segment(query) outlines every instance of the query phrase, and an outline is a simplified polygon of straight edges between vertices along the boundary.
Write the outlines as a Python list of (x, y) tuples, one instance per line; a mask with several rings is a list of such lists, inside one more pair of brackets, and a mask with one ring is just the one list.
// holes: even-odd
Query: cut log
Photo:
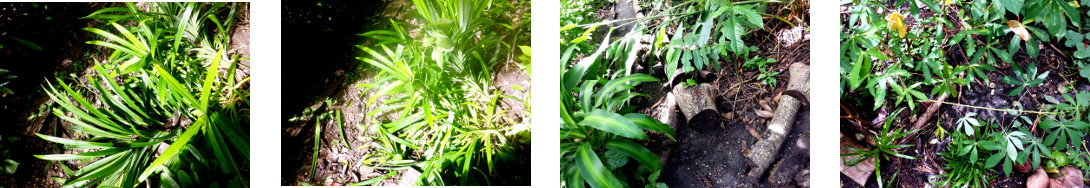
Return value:
[(674, 87), (672, 92), (676, 98), (676, 102), (683, 115), (685, 116), (685, 120), (689, 120), (704, 110), (712, 110), (718, 112), (717, 106), (715, 102), (715, 97), (717, 96), (718, 90), (715, 86), (707, 83), (703, 83), (693, 86), (682, 86), (685, 84), (680, 84)]
[[(775, 115), (769, 123), (768, 126), (765, 139), (759, 141), (752, 146), (752, 151), (745, 155), (751, 162), (754, 167), (748, 174), (749, 179), (754, 180), (759, 179), (761, 175), (765, 173), (770, 164), (774, 161), (779, 150), (786, 136), (792, 129), (801, 101), (793, 97), (783, 97), (775, 110)], [(786, 90), (802, 91), (809, 92), (809, 66), (802, 63), (795, 63), (790, 66), (790, 76)]]

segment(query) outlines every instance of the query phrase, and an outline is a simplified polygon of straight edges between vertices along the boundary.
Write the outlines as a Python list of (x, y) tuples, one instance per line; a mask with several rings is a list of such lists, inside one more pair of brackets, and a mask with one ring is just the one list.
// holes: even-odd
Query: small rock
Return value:
[(422, 173), (412, 168), (408, 168), (408, 169), (401, 173), (401, 179), (398, 183), (398, 186), (413, 186), (413, 185)]
[(1049, 184), (1049, 180), (1048, 175), (1044, 170), (1044, 169), (1039, 167), (1035, 169), (1035, 173), (1028, 178), (1027, 179), (1026, 187), (1029, 188), (1043, 188), (1048, 187)]
[(1083, 186), (1082, 177), (1083, 172), (1076, 168), (1072, 166), (1064, 166), (1060, 171), (1061, 177), (1056, 179), (1049, 179), (1049, 188), (1080, 188)]

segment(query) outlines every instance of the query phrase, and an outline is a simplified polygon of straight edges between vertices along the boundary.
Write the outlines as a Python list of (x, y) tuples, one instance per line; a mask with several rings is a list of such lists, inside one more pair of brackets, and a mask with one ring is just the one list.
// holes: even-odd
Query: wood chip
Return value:
[[(870, 177), (874, 170), (874, 158), (869, 158), (860, 163), (859, 163), (854, 166), (849, 166), (845, 165), (845, 162), (857, 158), (857, 156), (842, 156), (840, 161), (841, 173), (847, 176), (857, 183), (857, 184), (865, 186), (868, 178)], [(840, 148), (840, 153), (843, 154), (851, 153), (852, 151), (845, 148), (846, 147), (850, 147), (860, 149), (866, 149), (865, 147), (857, 143), (850, 138), (843, 135), (840, 135), (840, 141), (841, 145), (846, 146)]]

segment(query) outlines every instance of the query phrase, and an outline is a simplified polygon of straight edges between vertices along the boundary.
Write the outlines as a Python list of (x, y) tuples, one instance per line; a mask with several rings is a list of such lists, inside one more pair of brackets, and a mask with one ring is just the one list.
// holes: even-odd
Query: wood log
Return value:
[[(746, 156), (754, 167), (751, 170), (748, 175), (751, 180), (759, 179), (773, 161), (775, 161), (777, 154), (786, 136), (792, 129), (801, 101), (793, 97), (783, 97), (775, 110), (775, 115), (769, 123), (768, 126), (765, 139), (759, 141), (753, 145), (751, 151)], [(809, 89), (809, 66), (802, 63), (795, 63), (790, 66), (790, 76), (786, 90), (791, 90), (803, 92), (808, 95)]]
[(711, 110), (718, 112), (717, 106), (715, 102), (715, 98), (718, 91), (716, 87), (708, 83), (703, 83), (693, 86), (682, 86), (685, 84), (680, 84), (674, 87), (672, 91), (676, 98), (676, 102), (683, 115), (685, 116), (685, 120), (689, 120), (702, 111), (707, 110)]

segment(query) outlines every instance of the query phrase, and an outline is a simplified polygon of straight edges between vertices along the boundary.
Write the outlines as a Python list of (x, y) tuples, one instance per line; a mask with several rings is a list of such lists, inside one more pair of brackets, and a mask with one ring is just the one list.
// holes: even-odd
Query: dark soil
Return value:
[[(762, 108), (757, 104), (759, 100), (772, 102), (774, 97), (783, 92), (790, 77), (788, 67), (793, 63), (809, 63), (809, 33), (803, 30), (807, 25), (793, 27), (778, 20), (766, 19), (766, 29), (753, 31), (747, 35), (746, 44), (760, 48), (756, 53), (761, 57), (778, 59), (778, 63), (771, 64), (770, 70), (782, 72), (776, 78), (778, 83), (775, 87), (753, 79), (761, 72), (740, 68), (746, 59), (735, 59), (725, 58), (720, 61), (721, 69), (717, 70), (719, 78), (710, 83), (719, 88), (719, 95), (716, 99), (719, 118), (695, 118), (697, 122), (687, 122), (678, 110), (671, 112), (678, 122), (663, 122), (671, 125), (676, 131), (676, 142), (659, 133), (651, 133), (648, 140), (641, 142), (649, 149), (659, 155), (665, 166), (659, 179), (670, 187), (769, 187), (792, 186), (796, 184), (808, 185), (808, 179), (795, 177), (809, 176), (809, 137), (810, 127), (808, 107), (800, 107), (795, 123), (768, 172), (762, 173), (761, 177), (747, 177), (752, 165), (745, 155), (758, 140), (753, 133), (763, 134), (769, 119), (758, 117), (753, 110)], [(637, 85), (636, 91), (650, 96), (633, 98), (630, 105), (637, 107), (637, 111), (658, 119), (666, 115), (659, 112), (667, 106), (664, 101), (669, 90), (663, 87), (665, 81)], [(665, 80), (660, 60), (652, 58), (638, 62), (634, 72), (652, 72), (652, 76)], [(603, 21), (624, 17), (615, 12), (617, 5), (608, 4), (596, 10), (596, 16)], [(774, 5), (769, 8), (771, 14), (786, 15), (791, 9)], [(808, 23), (805, 18), (787, 16), (794, 22)], [(584, 57), (578, 54), (574, 63)], [(632, 163), (624, 168), (634, 168)]]
[[(37, 159), (32, 155), (54, 153), (62, 151), (58, 146), (36, 137), (35, 133), (65, 137), (72, 136), (58, 118), (53, 117), (50, 113), (39, 113), (39, 107), (51, 102), (40, 89), (46, 78), (54, 78), (53, 74), (64, 75), (71, 73), (79, 75), (89, 63), (86, 54), (100, 49), (84, 43), (90, 38), (80, 28), (93, 26), (90, 20), (78, 19), (104, 6), (108, 3), (0, 3), (0, 45), (4, 45), (0, 54), (0, 67), (19, 77), (5, 86), (14, 91), (14, 94), (0, 96), (0, 122), (6, 122), (0, 129), (4, 138), (14, 137), (18, 139), (14, 144), (3, 146), (10, 151), (9, 156), (20, 164), (15, 174), (10, 176), (0, 175), (0, 187), (57, 187), (61, 185), (49, 177), (64, 177), (63, 170), (53, 162)], [(30, 41), (41, 47), (40, 51), (19, 44), (7, 37), (15, 37)], [(27, 119), (36, 114), (44, 115)]]
[[(1000, 62), (996, 66), (996, 71), (986, 72), (991, 83), (987, 83), (980, 78), (966, 86), (959, 87), (958, 96), (947, 98), (946, 102), (998, 109), (1014, 108), (1015, 103), (1020, 104), (1024, 110), (1031, 111), (1041, 110), (1042, 105), (1048, 103), (1043, 96), (1048, 95), (1064, 102), (1058, 88), (1075, 83), (1077, 91), (1090, 90), (1090, 86), (1077, 75), (1077, 71), (1070, 68), (1074, 64), (1060, 52), (1049, 46), (1056, 44), (1043, 43), (1038, 57), (1030, 58), (1023, 49), (1012, 57), (1022, 68), (1034, 63), (1038, 68), (1038, 74), (1051, 71), (1045, 82), (1035, 87), (1027, 87), (1021, 94), (1014, 96), (1006, 96), (1010, 91), (1017, 88), (1002, 81), (1003, 76), (1014, 76), (1013, 64)], [(894, 173), (898, 174), (892, 184), (898, 187), (929, 187), (932, 181), (942, 181), (937, 178), (928, 178), (947, 172), (941, 169), (946, 163), (938, 153), (949, 151), (944, 146), (950, 141), (950, 137), (938, 138), (933, 134), (937, 128), (931, 125), (940, 124), (947, 131), (956, 131), (956, 121), (970, 112), (978, 114), (976, 118), (981, 121), (987, 121), (1009, 126), (1017, 117), (1004, 112), (949, 105), (942, 105), (914, 140), (902, 140), (900, 144), (914, 144), (914, 146), (900, 151), (904, 154), (921, 158), (916, 160), (897, 159), (882, 162), (882, 175), (887, 182)], [(988, 184), (992, 187), (1025, 187), (1026, 179), (1030, 174), (1013, 171), (1009, 177), (1003, 175), (1001, 165), (997, 165), (994, 169), (996, 178)], [(954, 66), (968, 64), (969, 58), (966, 58), (961, 46), (945, 46), (950, 64)], [(872, 120), (880, 114), (872, 109), (873, 99), (863, 100), (861, 106), (853, 106), (854, 110), (862, 110), (859, 115), (865, 120)], [(862, 187), (841, 173), (841, 187)], [(914, 121), (924, 111), (920, 105), (905, 118)], [(1043, 138), (1046, 132), (1035, 128), (1030, 131), (1036, 138)], [(877, 179), (872, 175), (867, 181), (867, 187), (877, 187)], [(842, 127), (845, 134), (852, 135), (858, 130), (846, 130)], [(913, 126), (906, 121), (898, 125), (907, 128)], [(1076, 51), (1056, 45), (1059, 49), (1069, 52)], [(929, 95), (931, 87), (920, 89)], [(1032, 119), (1039, 118), (1034, 114), (1025, 114)], [(1090, 136), (1082, 138), (1085, 144)], [(1008, 39), (1000, 42), (1007, 45)], [(957, 34), (947, 31), (948, 35)], [(1074, 97), (1073, 92), (1067, 94)]]
[[(333, 138), (342, 139), (334, 122), (289, 122), (288, 118), (295, 116), (305, 108), (322, 105), (324, 99), (337, 96), (336, 100), (356, 94), (348, 94), (354, 85), (348, 85), (361, 77), (353, 75), (360, 62), (354, 59), (360, 52), (353, 46), (361, 43), (362, 38), (356, 35), (367, 28), (380, 27), (380, 19), (367, 15), (376, 15), (388, 6), (382, 1), (354, 1), (342, 0), (317, 2), (309, 1), (296, 1), (284, 2), (282, 6), (282, 43), (285, 47), (283, 55), (283, 70), (287, 71), (282, 76), (282, 98), (282, 151), (281, 161), (283, 170), (281, 176), (281, 185), (294, 185), (299, 182), (318, 183), (306, 179), (309, 175), (311, 160), (313, 152), (315, 125), (322, 125), (324, 132), (321, 143), (331, 143)], [(332, 161), (323, 161), (317, 165), (323, 167), (321, 172), (345, 171), (332, 163), (342, 160), (331, 157)], [(366, 169), (348, 178), (338, 180), (357, 182), (361, 176), (372, 175)], [(354, 124), (347, 124), (345, 130), (347, 135), (359, 135)], [(332, 149), (340, 145), (326, 144), (327, 148), (322, 150), (321, 158), (326, 158)], [(358, 140), (354, 141), (348, 143), (357, 147), (367, 144)], [(356, 114), (346, 110), (346, 120)], [(341, 107), (322, 107), (320, 111), (330, 110)], [(346, 107), (345, 110), (356, 109), (362, 106), (355, 102), (356, 108)]]

